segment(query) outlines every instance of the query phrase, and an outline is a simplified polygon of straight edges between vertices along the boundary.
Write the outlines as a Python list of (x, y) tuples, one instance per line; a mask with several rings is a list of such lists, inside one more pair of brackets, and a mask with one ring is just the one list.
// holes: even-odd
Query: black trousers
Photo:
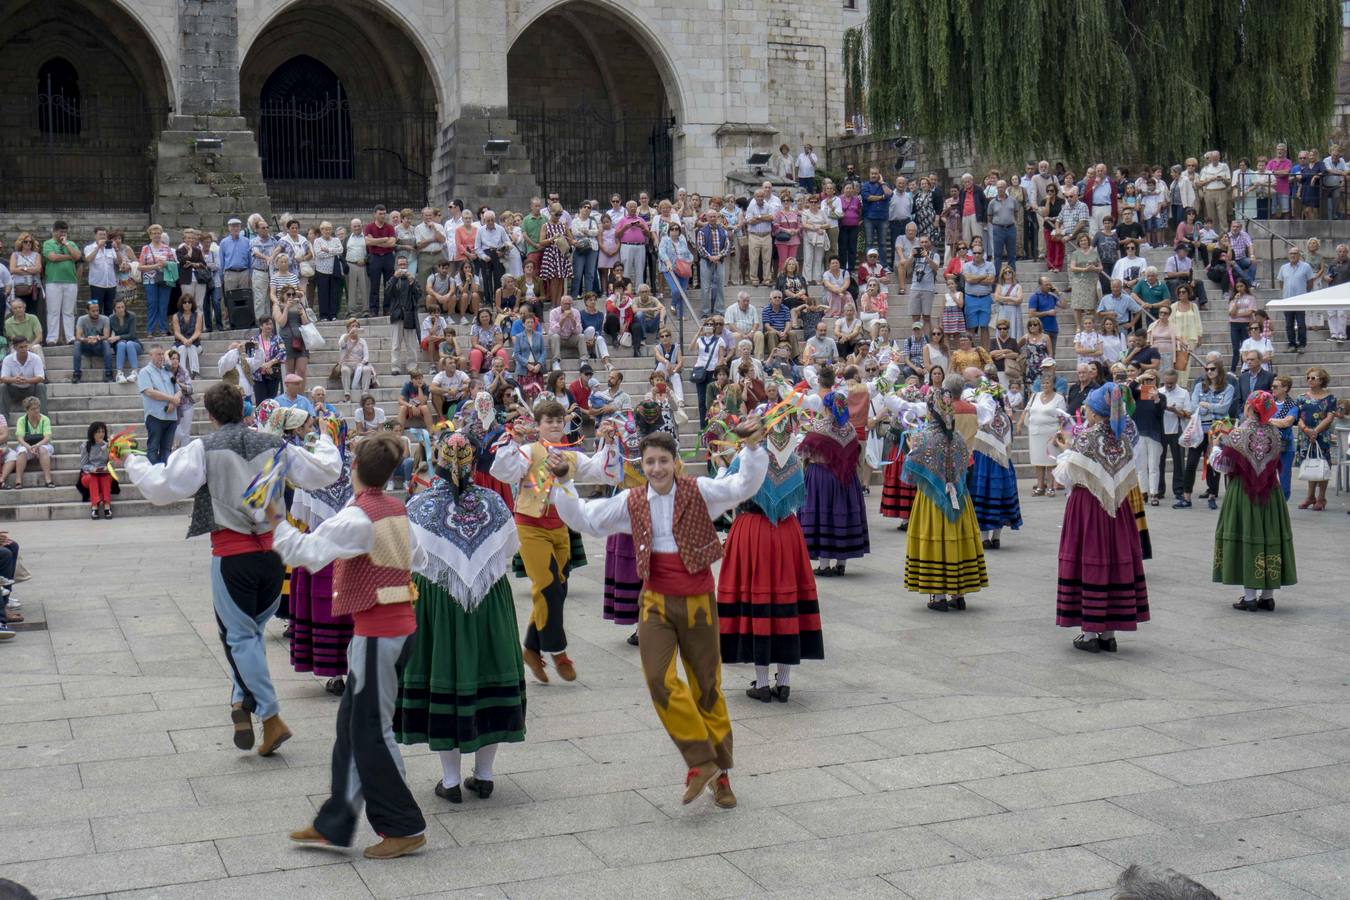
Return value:
[[(11, 540), (10, 544), (0, 545), (0, 577), (12, 579), (17, 568), (19, 552), (19, 545)], [(8, 601), (0, 597), (0, 626), (6, 625), (8, 620), (5, 614), (5, 607)]]
[(1038, 234), (1040, 230), (1036, 212), (1027, 208), (1024, 212), (1022, 225), (1023, 245), (1023, 255), (1027, 258), (1034, 260), (1038, 257)]
[(331, 764), (331, 793), (314, 820), (315, 829), (334, 845), (350, 846), (362, 806), (375, 833), (385, 837), (407, 837), (425, 832), (426, 822), (405, 780), (403, 762), (393, 735), (393, 718), (401, 675), (412, 654), (416, 634), (393, 637), (353, 636), (348, 649), (349, 675), (337, 714), (336, 735)]
[(1174, 496), (1182, 496), (1182, 480), (1184, 472), (1184, 450), (1179, 443), (1179, 434), (1164, 434), (1162, 437), (1163, 453), (1159, 461), (1159, 478), (1155, 493), (1162, 495), (1165, 491), (1167, 465), (1170, 457), (1172, 465), (1172, 492)]
[[(1205, 439), (1200, 446), (1193, 448), (1187, 448), (1183, 493), (1188, 494), (1192, 493), (1200, 461), (1204, 458), (1209, 449), (1208, 434), (1206, 434)], [(1206, 485), (1208, 492), (1217, 497), (1219, 484), (1219, 472), (1211, 466), (1206, 471)]]
[[(372, 317), (385, 315), (380, 300), (382, 287), (392, 279), (395, 269), (395, 253), (381, 254), (369, 253), (367, 259), (367, 270), (369, 281), (368, 315)], [(352, 306), (349, 299), (349, 311)]]
[(338, 314), (339, 294), (342, 279), (335, 274), (317, 273), (316, 278), (316, 290), (319, 309), (319, 316), (321, 320), (335, 320)]

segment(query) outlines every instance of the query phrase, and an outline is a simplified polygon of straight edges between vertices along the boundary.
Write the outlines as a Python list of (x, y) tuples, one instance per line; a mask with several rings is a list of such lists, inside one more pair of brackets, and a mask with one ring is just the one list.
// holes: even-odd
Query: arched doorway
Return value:
[(432, 76), (416, 43), (399, 25), (375, 7), (357, 2), (339, 4), (302, 0), (265, 25), (251, 45), (240, 69), (241, 104), (258, 140), (264, 176), (273, 205), (282, 209), (351, 209), (378, 204), (419, 207), (426, 202), (437, 128), (436, 96)]
[(169, 90), (162, 61), (150, 37), (133, 17), (116, 3), (78, 0), (59, 5), (36, 0), (0, 1), (0, 82), (7, 86), (0, 99), (0, 195), (7, 210), (100, 210), (116, 212), (148, 212), (155, 194), (149, 157), (170, 109)]
[(607, 196), (614, 191), (628, 198), (647, 190), (655, 197), (673, 195), (673, 133), (676, 120), (672, 89), (640, 34), (611, 8), (580, 0), (546, 12), (523, 30), (508, 53), (508, 111), (517, 124), (538, 182), (546, 191), (558, 193), (565, 204), (574, 205), (585, 199), (597, 199), (607, 206)]

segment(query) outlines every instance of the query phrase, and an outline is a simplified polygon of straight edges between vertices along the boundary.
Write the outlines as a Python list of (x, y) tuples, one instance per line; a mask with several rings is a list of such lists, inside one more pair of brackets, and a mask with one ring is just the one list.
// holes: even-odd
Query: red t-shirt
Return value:
[[(366, 225), (363, 232), (366, 238), (393, 238), (397, 235), (394, 228), (389, 222), (382, 226), (373, 222)], [(367, 253), (373, 255), (386, 255), (394, 252), (394, 247), (368, 246)]]
[(584, 409), (589, 409), (589, 400), (591, 392), (588, 382), (582, 378), (578, 378), (569, 384), (568, 388), (578, 406)]
[(974, 193), (974, 189), (965, 192), (962, 213), (963, 216), (972, 216), (976, 213)]

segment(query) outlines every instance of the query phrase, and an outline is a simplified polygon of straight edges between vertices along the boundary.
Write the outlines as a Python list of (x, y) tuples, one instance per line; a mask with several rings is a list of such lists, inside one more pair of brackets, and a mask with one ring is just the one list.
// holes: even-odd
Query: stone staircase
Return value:
[[(113, 432), (132, 425), (143, 435), (141, 404), (134, 384), (103, 383), (97, 366), (85, 365), (85, 384), (71, 385), (71, 356), (68, 348), (46, 348), (49, 407), (57, 453), (53, 470), (57, 488), (40, 487), (40, 470), (30, 466), (25, 488), (0, 492), (0, 521), (86, 517), (88, 513), (76, 490), (79, 453), (90, 421), (106, 421)], [(1295, 357), (1276, 346), (1276, 368), (1295, 376), (1296, 391), (1302, 391), (1304, 369), (1317, 364), (1332, 373), (1332, 391), (1340, 395), (1350, 391), (1350, 345), (1331, 344), (1325, 331), (1312, 331), (1308, 351)], [(390, 375), (390, 347), (385, 319), (366, 320), (365, 334), (382, 386), (371, 391), (378, 405), (393, 415), (403, 378)], [(192, 433), (200, 435), (211, 429), (200, 402), (207, 388), (217, 382), (216, 361), (230, 342), (247, 338), (246, 332), (215, 332), (202, 342), (202, 375), (193, 386), (197, 403)], [(353, 415), (356, 403), (342, 403), (340, 386), (327, 380), (337, 358), (336, 345), (343, 329), (338, 322), (320, 325), (329, 345), (311, 354), (309, 385), (328, 384), (328, 397), (344, 415)], [(628, 348), (612, 348), (612, 363), (625, 375), (625, 384), (635, 397), (643, 393), (652, 364), (649, 354), (635, 358)], [(1226, 306), (1216, 301), (1202, 314), (1207, 345), (1229, 354)], [(123, 483), (116, 505), (120, 516), (182, 511), (187, 506), (154, 507), (142, 499), (134, 486)], [(1067, 328), (1071, 328), (1071, 316), (1062, 316), (1057, 360), (1060, 373), (1071, 380), (1075, 361)], [(694, 385), (686, 380), (686, 410), (691, 420), (680, 428), (683, 447), (697, 445), (697, 402)], [(892, 293), (889, 318), (893, 335), (904, 336), (910, 331), (905, 298)], [(1019, 278), (1028, 296), (1045, 270), (1044, 262), (1022, 261), (1018, 266)], [(1019, 466), (1027, 465), (1026, 437), (1016, 438), (1012, 460)], [(1272, 296), (1268, 266), (1262, 265), (1260, 297)], [(1162, 268), (1168, 251), (1146, 251), (1149, 262)], [(746, 288), (757, 305), (767, 304), (767, 289)], [(563, 362), (570, 381), (575, 375), (578, 359), (568, 355)], [(1048, 273), (1057, 286), (1067, 291), (1067, 275)], [(695, 322), (685, 319), (686, 343), (693, 338)], [(1283, 321), (1276, 318), (1276, 338), (1283, 338)], [(738, 287), (728, 287), (727, 297), (734, 297)], [(423, 359), (420, 367), (429, 371), (430, 365)], [(695, 307), (702, 304), (694, 291)]]

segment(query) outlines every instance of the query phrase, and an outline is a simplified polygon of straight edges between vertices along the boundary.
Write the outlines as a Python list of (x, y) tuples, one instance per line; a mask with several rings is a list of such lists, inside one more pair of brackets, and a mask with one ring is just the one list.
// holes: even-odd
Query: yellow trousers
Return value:
[(567, 647), (563, 610), (567, 592), (566, 572), (570, 557), (570, 536), (566, 527), (551, 529), (517, 524), (520, 541), (520, 556), (531, 585), (532, 609), (524, 641), (524, 647), (538, 652), (562, 653)]
[[(649, 692), (661, 722), (691, 768), (713, 761), (723, 770), (732, 768), (732, 742), (731, 723), (722, 691), (719, 634), (715, 600), (712, 595), (670, 596), (646, 590), (641, 594), (638, 629), (640, 657)], [(680, 679), (676, 664), (676, 650), (682, 660), (688, 684)]]

